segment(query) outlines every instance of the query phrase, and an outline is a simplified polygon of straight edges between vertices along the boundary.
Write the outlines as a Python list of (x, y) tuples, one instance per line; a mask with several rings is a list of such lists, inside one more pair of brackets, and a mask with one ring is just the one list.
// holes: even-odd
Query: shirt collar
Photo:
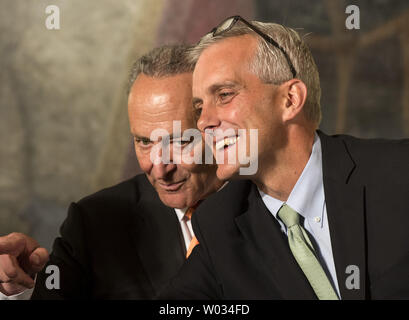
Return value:
[(187, 207), (185, 208), (180, 209), (178, 208), (174, 208), (175, 211), (179, 221), (181, 222), (182, 221), (184, 216), (187, 209)]
[[(286, 203), (306, 219), (312, 219), (319, 216), (323, 222), (323, 210), (325, 199), (323, 186), (322, 163), (322, 155), (321, 144), (319, 136), (315, 134), (311, 155), (306, 165), (289, 196)], [(271, 213), (277, 218), (277, 214), (284, 202), (274, 198), (266, 194), (259, 190), (261, 196), (263, 201)]]
[[(186, 207), (181, 209), (177, 208), (174, 208), (175, 211), (180, 222), (181, 221), (182, 221), (185, 214), (188, 208)], [(228, 183), (228, 181), (227, 181), (216, 191), (218, 192), (222, 190)]]

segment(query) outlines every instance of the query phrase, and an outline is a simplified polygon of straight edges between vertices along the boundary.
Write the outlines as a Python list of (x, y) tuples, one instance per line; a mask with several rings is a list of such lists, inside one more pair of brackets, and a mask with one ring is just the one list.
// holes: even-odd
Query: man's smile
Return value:
[(179, 189), (183, 186), (187, 179), (184, 179), (178, 182), (170, 183), (165, 183), (159, 182), (160, 187), (164, 190), (168, 192), (174, 192), (179, 191)]
[(216, 151), (218, 151), (222, 149), (226, 149), (231, 146), (235, 144), (240, 138), (240, 136), (236, 135), (237, 136), (224, 137), (224, 138), (219, 140), (215, 143), (215, 147)]

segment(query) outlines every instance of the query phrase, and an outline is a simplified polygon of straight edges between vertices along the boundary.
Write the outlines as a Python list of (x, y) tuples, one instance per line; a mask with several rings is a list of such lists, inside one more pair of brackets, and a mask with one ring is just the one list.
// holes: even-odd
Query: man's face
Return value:
[(225, 39), (205, 49), (202, 53), (196, 65), (193, 76), (193, 98), (194, 106), (200, 115), (198, 122), (198, 128), (202, 131), (209, 129), (234, 130), (235, 134), (231, 139), (226, 139), (224, 143), (219, 143), (220, 137), (215, 137), (213, 145), (213, 151), (216, 157), (224, 157), (224, 164), (218, 164), (217, 175), (219, 179), (229, 179), (238, 175), (240, 164), (237, 160), (234, 164), (227, 163), (229, 148), (237, 148), (239, 139), (243, 139), (243, 135), (239, 135), (238, 129), (246, 129), (247, 157), (250, 149), (250, 140), (249, 135), (250, 129), (258, 129), (258, 152), (253, 160), (258, 161), (259, 169), (256, 175), (261, 175), (265, 168), (274, 164), (274, 154), (282, 142), (282, 127), (281, 112), (278, 105), (282, 104), (285, 98), (277, 86), (270, 84), (263, 83), (249, 68), (254, 56), (257, 45), (257, 38), (248, 35)]
[(181, 132), (187, 128), (197, 128), (191, 106), (192, 96), (192, 73), (186, 73), (178, 75), (160, 78), (153, 78), (140, 73), (132, 87), (128, 101), (128, 110), (131, 132), (134, 137), (135, 152), (140, 166), (157, 192), (164, 205), (175, 208), (182, 208), (191, 206), (210, 193), (216, 191), (220, 184), (216, 179), (215, 166), (176, 164), (153, 164), (150, 155), (152, 149), (157, 142), (150, 141), (151, 132), (156, 129), (165, 129), (170, 135), (170, 144), (181, 144), (179, 136), (173, 136), (173, 121), (181, 121)]

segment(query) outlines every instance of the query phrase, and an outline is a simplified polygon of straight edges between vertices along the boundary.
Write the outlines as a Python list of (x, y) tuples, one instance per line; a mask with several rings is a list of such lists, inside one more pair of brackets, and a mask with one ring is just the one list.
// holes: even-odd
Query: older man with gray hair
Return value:
[[(49, 255), (32, 239), (22, 234), (14, 234), (0, 238), (0, 290), (4, 295), (20, 298), (15, 296), (34, 285), (33, 277), (37, 275), (32, 299), (151, 299), (175, 275), (189, 253), (189, 247), (195, 243), (190, 217), (197, 204), (221, 186), (222, 182), (217, 179), (214, 165), (175, 163), (153, 163), (150, 157), (151, 150), (160, 142), (150, 140), (152, 131), (159, 128), (167, 129), (169, 143), (184, 147), (185, 143), (179, 133), (173, 132), (173, 121), (179, 121), (182, 130), (195, 128), (196, 124), (191, 106), (192, 78), (193, 64), (186, 59), (187, 45), (159, 47), (138, 59), (132, 67), (128, 105), (130, 127), (139, 164), (144, 173), (114, 186), (100, 191), (72, 204), (68, 211), (68, 215), (60, 230), (61, 236), (55, 240), (48, 264), (44, 267)], [(24, 295), (31, 295), (31, 291), (25, 291)]]

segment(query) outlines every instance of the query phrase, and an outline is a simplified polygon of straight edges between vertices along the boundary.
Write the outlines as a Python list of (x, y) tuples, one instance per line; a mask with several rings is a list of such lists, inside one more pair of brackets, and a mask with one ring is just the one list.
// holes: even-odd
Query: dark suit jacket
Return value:
[(45, 273), (46, 268), (38, 274), (33, 299), (150, 299), (154, 297), (162, 286), (168, 283), (169, 279), (176, 274), (185, 259), (185, 246), (177, 217), (173, 209), (165, 206), (160, 200), (155, 190), (144, 175), (139, 175), (127, 181), (89, 196), (70, 206), (67, 217), (60, 230), (61, 236), (55, 240), (49, 263), (58, 266), (60, 271), (60, 290), (48, 290), (45, 285), (46, 278), (51, 275)]
[[(342, 299), (380, 299), (409, 298), (409, 140), (394, 141), (380, 140), (363, 140), (343, 135), (329, 137), (319, 131), (322, 145), (323, 161), (323, 178), (331, 240), (338, 281)], [(230, 184), (203, 203), (192, 218), (195, 234), (200, 242), (180, 271), (183, 277), (177, 276), (163, 293), (160, 298), (227, 299), (316, 299), (314, 292), (291, 254), (287, 238), (281, 231), (278, 223), (265, 206), (254, 184), (248, 181), (237, 181)], [(350, 274), (346, 273), (349, 264), (359, 267), (359, 289), (348, 289), (347, 282)]]

